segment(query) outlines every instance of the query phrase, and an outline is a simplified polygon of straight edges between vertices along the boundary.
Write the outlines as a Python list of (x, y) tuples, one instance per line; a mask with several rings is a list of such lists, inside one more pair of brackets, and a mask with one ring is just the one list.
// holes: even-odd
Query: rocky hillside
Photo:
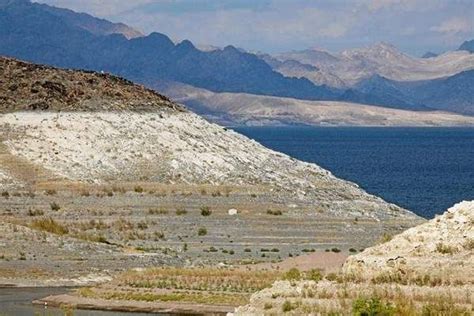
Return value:
[(150, 90), (126, 80), (109, 74), (79, 71), (63, 70), (46, 66), (28, 63), (13, 59), (0, 56), (0, 112), (9, 112), (23, 110), (36, 110), (65, 111), (69, 110), (80, 111), (136, 110), (151, 110), (159, 108), (180, 109), (177, 105), (172, 103), (168, 98)]
[(393, 237), (390, 241), (371, 247), (362, 252), (347, 259), (340, 274), (312, 275), (304, 281), (305, 276), (294, 271), (286, 277), (287, 281), (278, 281), (271, 287), (253, 295), (249, 305), (236, 309), (236, 315), (270, 315), (284, 313), (292, 315), (312, 314), (397, 315), (472, 315), (472, 309), (474, 282), (474, 201), (459, 203), (448, 210), (442, 215)]
[(376, 281), (384, 279), (389, 280), (398, 280), (402, 282), (415, 282), (427, 275), (432, 279), (437, 279), (439, 283), (454, 284), (461, 283), (474, 284), (474, 201), (469, 202), (465, 201), (458, 204), (447, 210), (444, 214), (421, 225), (409, 229), (388, 242), (368, 249), (357, 255), (350, 257), (345, 264), (343, 269), (345, 273)]

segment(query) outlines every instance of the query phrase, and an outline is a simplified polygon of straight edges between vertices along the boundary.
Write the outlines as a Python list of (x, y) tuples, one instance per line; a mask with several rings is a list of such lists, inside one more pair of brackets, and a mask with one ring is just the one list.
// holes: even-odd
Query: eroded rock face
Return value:
[(435, 218), (424, 224), (409, 229), (386, 243), (369, 248), (357, 255), (348, 258), (343, 268), (344, 273), (353, 275), (378, 282), (395, 281), (427, 283), (465, 283), (472, 284), (474, 280), (474, 201), (464, 201), (453, 206), (442, 215)]

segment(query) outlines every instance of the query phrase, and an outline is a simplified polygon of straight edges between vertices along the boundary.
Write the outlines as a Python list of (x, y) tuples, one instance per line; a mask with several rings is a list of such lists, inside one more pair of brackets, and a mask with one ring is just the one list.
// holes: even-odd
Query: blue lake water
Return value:
[(338, 177), (355, 182), (367, 191), (412, 211), (423, 217), (431, 218), (458, 202), (464, 200), (474, 200), (474, 128), (385, 128), (351, 127), (245, 127), (234, 129), (272, 149), (283, 152), (298, 159), (315, 163), (329, 170)]

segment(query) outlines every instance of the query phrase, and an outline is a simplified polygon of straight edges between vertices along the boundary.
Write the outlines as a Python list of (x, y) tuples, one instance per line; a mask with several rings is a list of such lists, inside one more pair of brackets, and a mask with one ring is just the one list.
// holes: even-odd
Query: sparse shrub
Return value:
[(456, 252), (456, 250), (455, 248), (448, 245), (446, 245), (442, 243), (438, 243), (436, 247), (436, 251), (443, 254), (452, 254)]
[(393, 236), (387, 233), (385, 233), (381, 236), (380, 241), (381, 244), (388, 242), (392, 240)]
[(218, 252), (218, 248), (217, 250), (216, 248), (212, 246), (209, 248), (209, 252)]
[(201, 215), (204, 216), (210, 216), (212, 213), (209, 207), (205, 206), (203, 207), (201, 207)]
[(267, 310), (272, 309), (273, 305), (270, 303), (265, 303), (264, 306), (264, 310)]
[(341, 250), (337, 248), (332, 248), (331, 251), (335, 253), (339, 253)]
[(297, 281), (301, 279), (301, 273), (297, 268), (293, 268), (291, 269), (285, 273), (283, 278), (286, 280), (295, 281)]
[(141, 230), (145, 230), (148, 229), (148, 224), (145, 222), (141, 222), (137, 223), (137, 228)]
[(269, 215), (277, 216), (281, 216), (283, 214), (281, 210), (274, 210), (268, 209), (266, 213)]
[(4, 191), (1, 193), (2, 197), (3, 197), (7, 199), (11, 196), (10, 195), (8, 191)]
[(57, 193), (57, 191), (53, 189), (49, 189), (45, 191), (45, 194), (48, 195), (56, 195)]
[(295, 309), (297, 307), (291, 303), (291, 302), (287, 300), (283, 303), (282, 307), (282, 311), (286, 313), (287, 312), (289, 312)]
[(323, 277), (321, 271), (317, 269), (312, 269), (306, 273), (306, 278), (313, 281), (319, 282)]
[(199, 228), (198, 232), (198, 236), (204, 236), (208, 234), (206, 233), (208, 233), (206, 228), (202, 227), (200, 228)]
[(468, 250), (474, 250), (474, 240), (473, 238), (469, 238), (464, 244), (464, 248)]
[(41, 210), (36, 209), (36, 210), (29, 209), (28, 212), (28, 216), (32, 216), (32, 217), (36, 216), (40, 216), (44, 215), (44, 212)]
[(356, 253), (358, 251), (354, 248), (350, 248), (349, 251), (350, 252), (352, 253)]
[(52, 211), (58, 211), (62, 208), (55, 202), (54, 202), (50, 204), (50, 207)]
[(166, 238), (165, 237), (164, 233), (162, 232), (155, 231), (154, 233), (154, 237), (155, 241), (162, 239)]
[(423, 316), (435, 316), (442, 315), (451, 316), (471, 315), (470, 311), (464, 308), (456, 307), (450, 300), (444, 299), (445, 300), (440, 300), (434, 303), (430, 303), (423, 306), (421, 314)]
[(82, 190), (84, 191), (81, 191), (81, 196), (85, 197), (89, 197), (90, 196), (90, 192), (86, 190)]
[(244, 252), (251, 252), (251, 249), (250, 248), (246, 248), (245, 247)]
[(143, 187), (139, 186), (135, 186), (134, 188), (134, 192), (139, 193), (143, 193), (144, 191)]
[(183, 208), (180, 208), (176, 209), (176, 215), (180, 216), (183, 215), (187, 214), (187, 210)]
[(326, 276), (326, 280), (331, 281), (336, 281), (338, 279), (338, 275), (337, 274), (332, 272), (332, 273), (327, 274)]
[(154, 208), (150, 208), (148, 212), (151, 215), (161, 215), (168, 214), (168, 210), (161, 208), (160, 209)]
[(382, 302), (379, 298), (373, 297), (375, 298), (359, 298), (354, 301), (352, 307), (352, 314), (356, 316), (368, 316), (377, 315), (386, 316), (395, 315), (395, 309), (390, 303), (386, 303)]
[(235, 253), (235, 251), (234, 250), (230, 250), (229, 253), (230, 255), (234, 255)]
[(279, 252), (281, 251), (277, 248), (273, 248), (272, 250), (271, 248), (271, 252)]

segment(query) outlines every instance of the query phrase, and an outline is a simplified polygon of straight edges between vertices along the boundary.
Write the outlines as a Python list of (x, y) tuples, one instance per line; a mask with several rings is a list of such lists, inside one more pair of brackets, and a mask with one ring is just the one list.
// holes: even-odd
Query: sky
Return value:
[(364, 47), (381, 41), (393, 44), (403, 51), (412, 55), (418, 56), (430, 51), (437, 53), (456, 48), (465, 40), (474, 38), (474, 0), (36, 0), (40, 2), (84, 12), (116, 22), (122, 22), (137, 29), (146, 34), (156, 31), (167, 35), (175, 41), (187, 39), (198, 45), (211, 45), (221, 47), (232, 45), (252, 51), (274, 53), (311, 48), (317, 48), (335, 52), (357, 47)]

